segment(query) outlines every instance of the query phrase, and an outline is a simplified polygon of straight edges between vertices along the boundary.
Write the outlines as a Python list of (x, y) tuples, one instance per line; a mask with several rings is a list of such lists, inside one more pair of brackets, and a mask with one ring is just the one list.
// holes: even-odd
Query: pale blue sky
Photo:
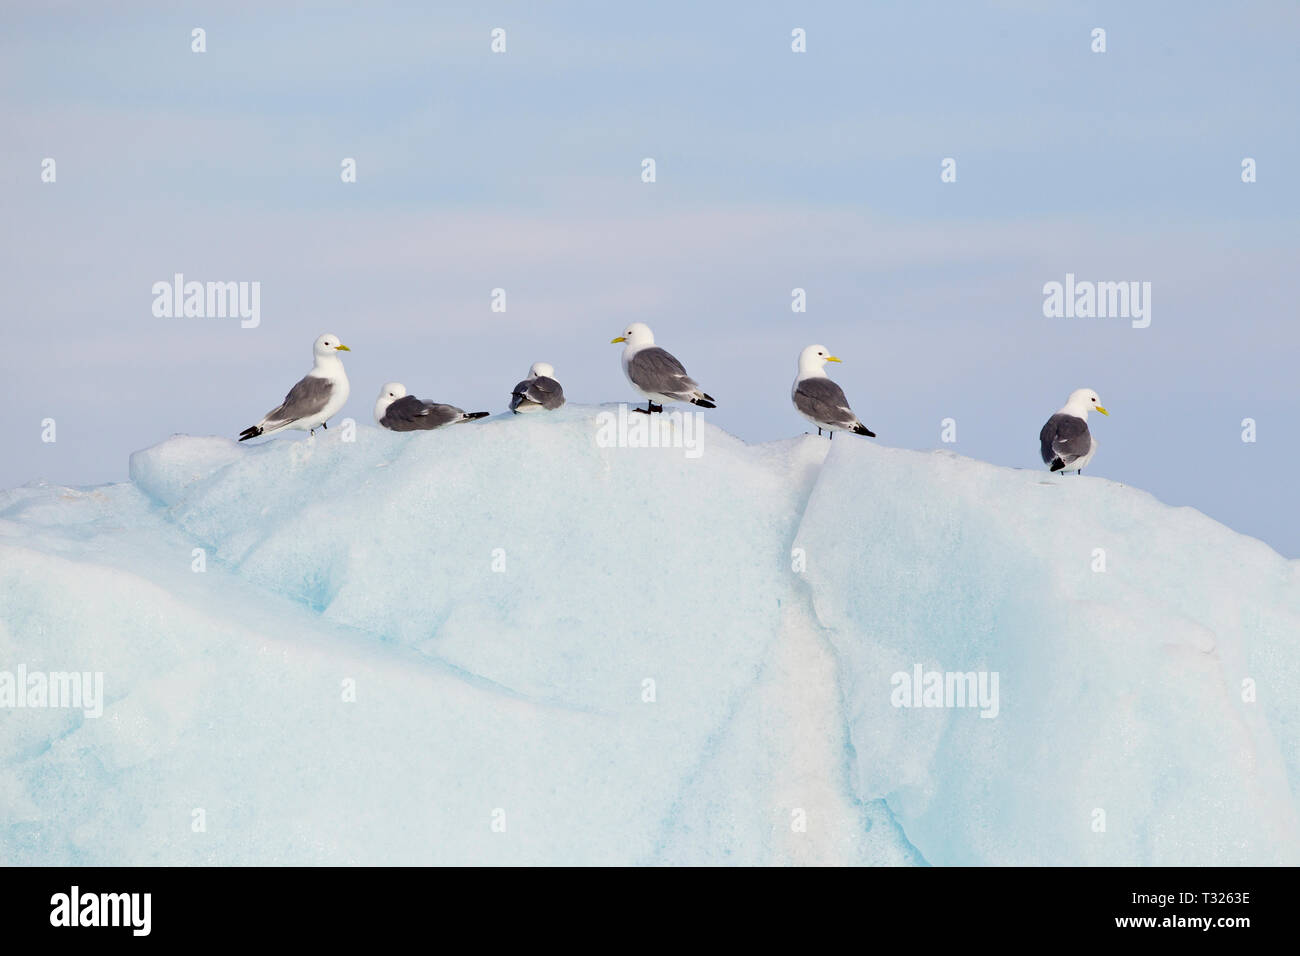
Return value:
[[(610, 338), (632, 320), (646, 321), (720, 402), (710, 420), (753, 442), (803, 432), (787, 396), (800, 348), (821, 341), (846, 360), (835, 374), (881, 443), (940, 448), (1007, 465), (1037, 468), (1037, 428), (1076, 385), (1097, 388), (1113, 415), (1093, 426), (1101, 445), (1091, 473), (1137, 485), (1300, 556), (1300, 510), (1294, 507), (1300, 257), (1299, 6), (1294, 3), (760, 3), (620, 5), (564, 2), (476, 4), (8, 4), (0, 13), (0, 191), (5, 317), (2, 487), (40, 478), (76, 486), (125, 478), (128, 453), (175, 433), (232, 435), (259, 418), (309, 366), (312, 339), (331, 330), (352, 346), (349, 415), (366, 423), (380, 383), (400, 379), (419, 395), (499, 412), (531, 361), (551, 361), (574, 402), (630, 400)], [(180, 271), (194, 279), (261, 281), (262, 327), (248, 331), (230, 319), (154, 319), (150, 286)], [(1139, 331), (1119, 319), (1044, 319), (1041, 286), (1064, 276), (1153, 283), (1153, 324)], [(340, 183), (342, 157), (357, 158), (359, 182)], [(959, 442), (940, 445), (942, 418), (956, 418)], [(208, 53), (190, 53), (191, 27), (206, 28)], [(491, 28), (507, 29), (508, 53), (489, 52)], [(808, 313), (790, 312), (790, 289), (807, 288)], [(492, 288), (507, 288), (508, 313), (489, 312)], [(40, 183), (41, 158), (57, 159), (58, 183)], [(940, 160), (957, 158), (958, 182), (940, 183)], [(808, 53), (790, 53), (790, 30), (807, 29)], [(1257, 159), (1259, 182), (1240, 182), (1242, 157)], [(658, 182), (639, 181), (644, 156), (658, 161)], [(1244, 417), (1258, 420), (1258, 443), (1239, 440)], [(44, 417), (58, 420), (58, 442), (39, 441)], [(1107, 29), (1107, 53), (1090, 52), (1093, 27)]]

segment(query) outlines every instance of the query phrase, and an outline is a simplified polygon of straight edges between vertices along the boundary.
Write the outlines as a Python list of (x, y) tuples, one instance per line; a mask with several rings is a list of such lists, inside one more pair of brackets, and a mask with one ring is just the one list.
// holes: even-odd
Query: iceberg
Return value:
[(1300, 766), (1300, 565), (1202, 515), (1108, 480), (1005, 469), (956, 455), (805, 436), (753, 446), (703, 423), (695, 446), (621, 447), (598, 439), (610, 408), (571, 405), (546, 415), (498, 417), (425, 434), (396, 434), (365, 425), (249, 447), (221, 438), (176, 436), (130, 457), (130, 481), (86, 490), (35, 484), (0, 494), (0, 674), (102, 677), (98, 707), (0, 705), (0, 862), (12, 865), (497, 864), (979, 864), (1298, 864), (1297, 783)]

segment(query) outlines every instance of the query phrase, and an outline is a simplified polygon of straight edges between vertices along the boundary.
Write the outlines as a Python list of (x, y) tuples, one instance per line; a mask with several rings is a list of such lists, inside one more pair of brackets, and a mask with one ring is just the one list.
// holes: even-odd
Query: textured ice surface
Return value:
[[(0, 671), (103, 671), (106, 704), (98, 720), (71, 709), (0, 709), (0, 863), (1123, 863), (1298, 862), (1296, 812), (1300, 566), (1198, 514), (1102, 479), (1048, 478), (959, 458), (807, 437), (753, 447), (707, 425), (698, 459), (677, 448), (599, 448), (595, 408), (572, 407), (408, 436), (364, 427), (250, 447), (215, 438), (174, 438), (131, 457), (131, 483), (86, 490), (32, 486), (0, 494)], [(891, 706), (891, 674), (924, 669), (999, 672), (1000, 713)]]
[[(1192, 509), (1164, 507), (1146, 493), (1104, 480), (1049, 479), (939, 452), (923, 454), (837, 440), (808, 503), (795, 543), (806, 550), (815, 614), (835, 651), (855, 760), (853, 787), (860, 798), (884, 798), (911, 841), (930, 862), (952, 864), (1221, 864), (1298, 862), (1295, 785), (1300, 734), (1300, 562), (1284, 560), (1261, 542), (1235, 534)], [(925, 670), (999, 673), (1000, 711), (992, 720), (970, 709), (905, 709), (891, 706), (886, 679), (919, 663)]]

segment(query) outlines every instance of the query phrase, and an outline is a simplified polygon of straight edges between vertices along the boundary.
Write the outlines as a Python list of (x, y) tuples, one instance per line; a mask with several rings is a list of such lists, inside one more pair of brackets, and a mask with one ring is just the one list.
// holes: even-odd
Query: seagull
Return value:
[(313, 437), (315, 426), (327, 427), (325, 422), (342, 408), (348, 398), (350, 387), (341, 359), (337, 353), (351, 350), (332, 334), (323, 334), (314, 343), (314, 366), (288, 393), (283, 403), (266, 414), (262, 421), (240, 433), (239, 442), (288, 429), (307, 430)]
[(832, 439), (835, 430), (852, 432), (869, 437), (877, 436), (864, 426), (851, 409), (842, 389), (826, 375), (824, 367), (827, 362), (842, 362), (839, 358), (831, 355), (824, 346), (814, 344), (803, 349), (799, 356), (797, 377), (792, 388), (792, 400), (797, 411), (818, 427), (818, 435), (825, 428)]
[(665, 350), (654, 345), (654, 336), (649, 327), (642, 323), (632, 323), (622, 335), (611, 340), (611, 344), (626, 343), (622, 356), (622, 363), (625, 374), (635, 389), (648, 399), (648, 409), (636, 408), (632, 410), (648, 414), (662, 411), (662, 403), (689, 402), (704, 408), (716, 408), (713, 398), (701, 390), (697, 383), (688, 376), (681, 362)]
[(1091, 409), (1108, 416), (1107, 410), (1099, 404), (1099, 398), (1093, 390), (1083, 387), (1072, 392), (1063, 408), (1051, 416), (1040, 431), (1041, 456), (1052, 472), (1072, 469), (1081, 475), (1082, 468), (1088, 465), (1096, 451), (1097, 443), (1092, 437), (1087, 424), (1087, 416)]
[(531, 366), (527, 378), (517, 384), (513, 390), (509, 407), (515, 414), (558, 409), (566, 403), (561, 384), (554, 379), (554, 369), (549, 363), (537, 362)]
[(488, 411), (468, 413), (455, 406), (426, 402), (408, 394), (404, 384), (394, 382), (383, 385), (374, 409), (375, 420), (382, 426), (393, 431), (431, 430), (447, 425), (465, 422), (485, 417)]

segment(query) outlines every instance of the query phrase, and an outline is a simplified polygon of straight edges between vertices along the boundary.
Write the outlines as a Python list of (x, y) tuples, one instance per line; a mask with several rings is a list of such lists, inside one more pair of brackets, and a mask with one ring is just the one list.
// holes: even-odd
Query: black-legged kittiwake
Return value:
[(1087, 424), (1088, 412), (1094, 410), (1108, 416), (1107, 410), (1100, 405), (1098, 395), (1091, 389), (1083, 388), (1072, 391), (1065, 406), (1049, 418), (1040, 431), (1040, 451), (1044, 463), (1049, 465), (1050, 471), (1073, 470), (1080, 474), (1083, 467), (1088, 465), (1096, 451), (1097, 443), (1091, 434)]
[(316, 426), (326, 427), (326, 421), (342, 408), (348, 398), (350, 386), (338, 351), (350, 351), (334, 334), (323, 334), (314, 342), (314, 366), (287, 394), (282, 404), (266, 414), (262, 421), (240, 433), (240, 441), (289, 429), (308, 430), (312, 435)]
[(395, 431), (427, 430), (486, 417), (488, 411), (468, 413), (454, 406), (423, 401), (408, 394), (404, 385), (395, 382), (383, 385), (374, 409), (375, 420), (383, 427)]
[(866, 428), (851, 409), (842, 389), (826, 375), (824, 366), (828, 362), (842, 362), (821, 345), (809, 345), (799, 354), (798, 373), (792, 389), (792, 401), (800, 414), (818, 427), (818, 434), (825, 428), (832, 438), (835, 430), (848, 431), (868, 437), (876, 437), (874, 433)]
[(527, 378), (516, 385), (513, 390), (509, 407), (513, 413), (522, 413), (557, 409), (565, 404), (565, 397), (561, 385), (554, 377), (554, 369), (549, 363), (537, 362), (531, 366)]
[(629, 381), (648, 401), (647, 409), (632, 409), (642, 413), (662, 412), (662, 403), (689, 402), (703, 408), (716, 408), (713, 398), (702, 390), (694, 380), (688, 376), (681, 362), (665, 350), (654, 345), (654, 336), (649, 327), (642, 323), (632, 323), (621, 336), (612, 339), (611, 343), (626, 343), (622, 356), (622, 366)]

